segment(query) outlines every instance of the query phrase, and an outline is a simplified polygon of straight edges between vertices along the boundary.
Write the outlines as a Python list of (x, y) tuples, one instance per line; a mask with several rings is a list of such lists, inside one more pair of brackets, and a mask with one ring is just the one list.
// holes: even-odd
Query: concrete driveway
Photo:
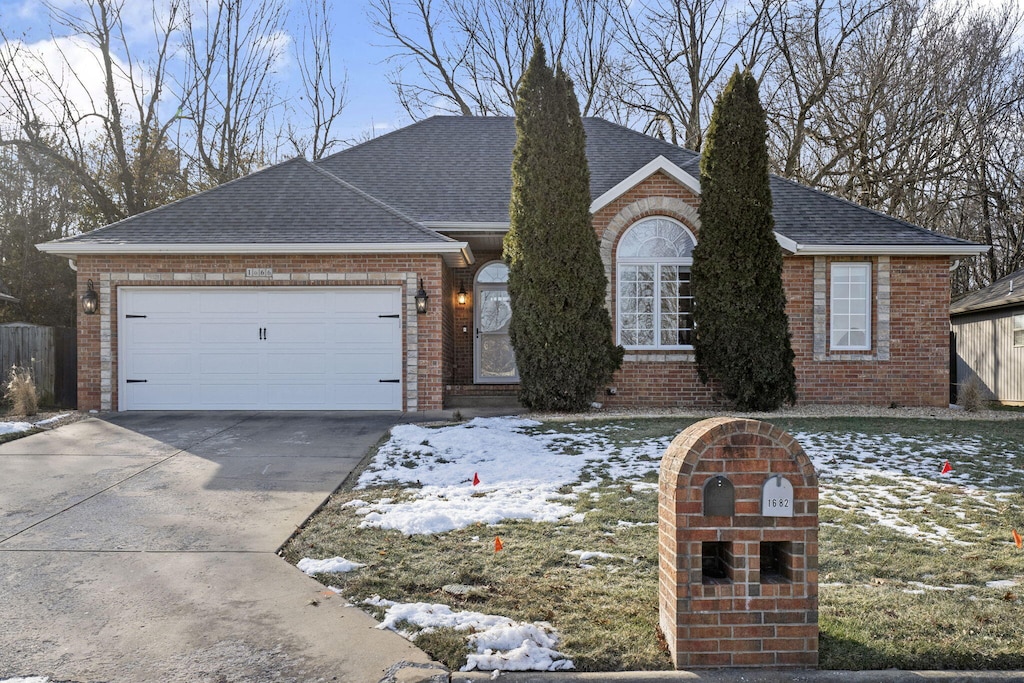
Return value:
[(158, 413), (144, 412), (89, 419), (0, 446), (0, 678), (36, 675), (72, 681), (378, 681), (401, 661), (427, 665), (427, 657), (395, 634), (374, 629), (375, 622), (275, 555), (278, 547), (343, 480), (390, 425), (403, 420), (399, 413)]

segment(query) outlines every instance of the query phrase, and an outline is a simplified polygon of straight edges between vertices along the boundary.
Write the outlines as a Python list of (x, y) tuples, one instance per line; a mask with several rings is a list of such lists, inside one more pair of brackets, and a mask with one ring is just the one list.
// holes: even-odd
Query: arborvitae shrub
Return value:
[(504, 242), (504, 257), (509, 266), (509, 290), (512, 308), (510, 335), (520, 376), (519, 398), (523, 405), (534, 410), (576, 411), (588, 409), (598, 388), (609, 382), (622, 360), (623, 348), (613, 345), (611, 320), (604, 302), (607, 281), (590, 215), (589, 171), (585, 151), (585, 135), (572, 83), (560, 68), (555, 72), (547, 65), (543, 45), (536, 39), (534, 53), (518, 91), (509, 230)]
[(773, 234), (772, 201), (769, 183), (765, 112), (759, 101), (757, 82), (749, 72), (736, 71), (716, 102), (700, 163), (701, 179), (700, 228), (692, 269), (695, 304), (694, 318), (696, 331), (695, 354), (700, 381), (715, 381), (726, 401), (743, 410), (776, 410), (783, 402), (796, 402), (795, 375), (782, 280), (782, 252)]

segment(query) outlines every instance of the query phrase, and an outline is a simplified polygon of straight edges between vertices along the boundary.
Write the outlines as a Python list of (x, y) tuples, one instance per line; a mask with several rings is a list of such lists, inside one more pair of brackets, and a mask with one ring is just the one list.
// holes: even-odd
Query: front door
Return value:
[(507, 284), (507, 267), (502, 262), (494, 262), (482, 268), (477, 275), (474, 296), (475, 315), (474, 378), (475, 383), (515, 383), (519, 381), (514, 354), (509, 335), (509, 325), (511, 318), (511, 307)]

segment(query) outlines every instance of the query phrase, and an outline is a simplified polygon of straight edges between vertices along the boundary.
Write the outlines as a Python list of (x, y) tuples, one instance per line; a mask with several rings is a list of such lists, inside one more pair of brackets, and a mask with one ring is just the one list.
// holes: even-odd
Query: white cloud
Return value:
[[(55, 126), (74, 126), (84, 138), (94, 137), (102, 131), (102, 122), (99, 117), (108, 114), (105, 92), (106, 78), (99, 48), (78, 37), (62, 37), (30, 43), (14, 40), (0, 45), (0, 61), (11, 59), (24, 79), (24, 87), (37, 114), (43, 123)], [(127, 123), (131, 123), (132, 107), (124, 106), (134, 102), (129, 66), (115, 55), (112, 59), (113, 63), (115, 92)], [(10, 109), (12, 94), (5, 89), (11, 86), (6, 81), (0, 94), (0, 117)], [(148, 88), (148, 79), (136, 70), (134, 77), (136, 87)], [(4, 124), (17, 123), (8, 113)]]

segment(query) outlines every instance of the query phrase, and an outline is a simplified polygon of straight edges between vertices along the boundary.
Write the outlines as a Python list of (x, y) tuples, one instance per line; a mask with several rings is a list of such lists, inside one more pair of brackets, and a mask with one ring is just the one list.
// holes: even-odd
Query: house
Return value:
[(1024, 405), (1024, 268), (996, 281), (988, 287), (972, 292), (956, 301), (950, 309), (956, 356), (956, 381), (959, 385), (976, 378), (984, 398), (1008, 404)]
[[(98, 314), (79, 316), (79, 406), (84, 409), (378, 409), (420, 411), (514, 390), (518, 377), (508, 336), (509, 302), (501, 247), (507, 229), (514, 119), (505, 117), (433, 117), (313, 163), (298, 158), (88, 233), (40, 245), (40, 250), (72, 259), (77, 268), (79, 292), (98, 295)], [(947, 400), (949, 273), (951, 259), (980, 253), (985, 247), (926, 230), (773, 176), (775, 229), (781, 246), (800, 402), (945, 406)], [(698, 154), (597, 118), (584, 119), (591, 178), (593, 223), (608, 277), (607, 303), (626, 361), (600, 399), (611, 405), (712, 406), (716, 397), (697, 378), (694, 364), (689, 273), (693, 247), (700, 238)]]

